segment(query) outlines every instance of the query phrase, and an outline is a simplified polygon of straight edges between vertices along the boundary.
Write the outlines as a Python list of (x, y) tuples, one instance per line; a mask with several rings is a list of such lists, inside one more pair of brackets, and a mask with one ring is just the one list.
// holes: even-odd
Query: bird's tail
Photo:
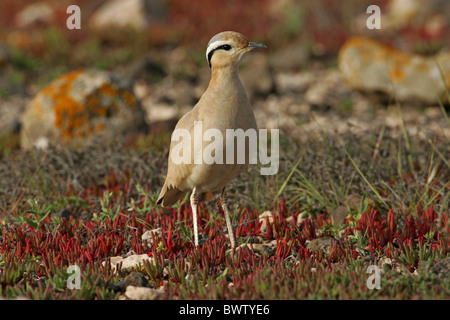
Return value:
[(156, 203), (162, 205), (162, 207), (169, 207), (174, 205), (179, 199), (183, 198), (186, 192), (185, 192), (173, 187), (169, 188), (165, 185), (164, 185), (158, 197), (158, 199)]

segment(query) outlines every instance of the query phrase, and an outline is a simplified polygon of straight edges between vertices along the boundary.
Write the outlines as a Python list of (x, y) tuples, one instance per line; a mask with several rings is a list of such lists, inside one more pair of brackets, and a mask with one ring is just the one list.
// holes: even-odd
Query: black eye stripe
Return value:
[(211, 58), (213, 54), (216, 50), (223, 50), (228, 51), (232, 49), (232, 48), (229, 44), (226, 44), (219, 46), (216, 48), (212, 50), (208, 53), (208, 63), (211, 68), (210, 60), (211, 62)]

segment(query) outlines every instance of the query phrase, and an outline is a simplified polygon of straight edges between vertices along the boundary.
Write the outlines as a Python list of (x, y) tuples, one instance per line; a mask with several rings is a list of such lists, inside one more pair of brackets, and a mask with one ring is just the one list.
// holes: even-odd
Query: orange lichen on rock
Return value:
[(91, 96), (88, 100), (87, 102), (88, 106), (89, 109), (93, 109), (97, 106), (99, 105), (100, 101), (99, 97), (95, 96)]
[(98, 90), (100, 94), (108, 96), (117, 96), (118, 94), (117, 90), (111, 84), (105, 83)]
[[(82, 137), (91, 133), (82, 126), (89, 127), (89, 119), (93, 116), (105, 117), (107, 114), (107, 107), (100, 105), (100, 97), (92, 95), (87, 101), (87, 103), (82, 99), (76, 101), (71, 97), (71, 93), (73, 90), (73, 84), (77, 79), (81, 72), (76, 71), (65, 75), (58, 79), (61, 85), (55, 89), (56, 84), (49, 86), (50, 90), (44, 91), (50, 95), (54, 102), (54, 107), (55, 119), (54, 123), (56, 127), (62, 129), (61, 134), (63, 138), (78, 137)], [(109, 84), (103, 84), (99, 92), (106, 95), (111, 95), (111, 92), (114, 92), (114, 88)]]
[(70, 130), (66, 129), (65, 129), (61, 131), (61, 137), (64, 138), (70, 138), (72, 136), (72, 132)]
[(95, 127), (95, 131), (97, 132), (101, 131), (105, 128), (105, 124), (103, 123), (98, 123)]
[(65, 119), (69, 117), (73, 117), (77, 115), (78, 111), (78, 105), (80, 104), (70, 97), (66, 96), (62, 96), (55, 100), (54, 109), (55, 118), (54, 123), (57, 128), (63, 128), (65, 125)]
[(390, 70), (390, 79), (394, 82), (398, 82), (402, 81), (405, 77), (405, 74), (403, 70), (395, 66)]
[(450, 52), (444, 52), (434, 57), (426, 57), (398, 50), (387, 45), (368, 38), (360, 37), (355, 37), (348, 40), (341, 48), (338, 59), (340, 71), (346, 83), (353, 88), (366, 91), (380, 91), (403, 101), (420, 101), (434, 104), (438, 98), (444, 98), (448, 89), (444, 79), (450, 78)]
[(129, 92), (125, 91), (122, 94), (123, 99), (125, 100), (126, 104), (130, 106), (134, 106), (136, 105), (136, 101), (135, 99)]
[(368, 58), (368, 56), (372, 55), (373, 51), (371, 49), (370, 51), (370, 46), (374, 44), (376, 42), (372, 40), (367, 38), (361, 37), (352, 37), (343, 44), (340, 50), (340, 52), (345, 52), (350, 49), (354, 50), (357, 49), (361, 55), (365, 58)]
[(106, 117), (108, 112), (107, 107), (103, 106), (98, 106), (92, 110), (95, 114), (102, 117)]
[(71, 72), (60, 77), (52, 84), (43, 89), (42, 94), (48, 96), (53, 100), (54, 106), (53, 108), (54, 112), (54, 123), (55, 127), (62, 129), (61, 133), (62, 137), (70, 137), (74, 128), (80, 125), (81, 121), (73, 121), (83, 114), (83, 108), (78, 101), (75, 100), (70, 94), (73, 82), (82, 74), (82, 71), (77, 71)]
[(131, 83), (124, 83), (105, 72), (90, 70), (80, 70), (63, 75), (56, 79), (33, 98), (24, 115), (23, 128), (21, 135), (21, 146), (26, 149), (31, 147), (43, 139), (49, 143), (60, 143), (67, 146), (81, 146), (95, 136), (110, 140), (125, 132), (145, 127), (144, 109), (129, 109), (139, 105), (131, 90)]

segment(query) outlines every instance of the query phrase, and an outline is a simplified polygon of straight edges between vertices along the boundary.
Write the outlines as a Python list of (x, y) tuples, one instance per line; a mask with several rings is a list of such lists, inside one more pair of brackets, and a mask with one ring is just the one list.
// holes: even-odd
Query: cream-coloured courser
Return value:
[[(211, 79), (207, 89), (193, 109), (183, 116), (176, 125), (175, 129), (185, 129), (189, 131), (191, 137), (194, 137), (194, 123), (201, 120), (203, 132), (209, 129), (219, 129), (223, 136), (223, 154), (225, 158), (226, 134), (226, 129), (241, 129), (245, 131), (249, 129), (257, 130), (257, 125), (251, 105), (238, 74), (238, 68), (243, 56), (252, 49), (266, 46), (260, 43), (250, 42), (240, 33), (229, 31), (217, 34), (209, 41), (206, 53), (207, 60), (211, 70)], [(226, 199), (225, 186), (243, 170), (249, 165), (248, 144), (245, 144), (245, 164), (238, 164), (235, 160), (232, 165), (225, 162), (208, 164), (203, 161), (199, 164), (194, 164), (194, 142), (191, 138), (191, 162), (177, 164), (172, 161), (171, 153), (175, 144), (173, 140), (170, 146), (167, 177), (158, 198), (157, 203), (165, 207), (173, 205), (188, 192), (192, 192), (190, 199), (193, 214), (194, 236), (194, 241), (196, 248), (198, 244), (197, 210), (198, 198), (197, 193), (222, 190), (220, 198), (221, 204), (224, 211), (231, 247), (236, 247)], [(202, 149), (207, 145), (203, 142)], [(195, 139), (202, 139), (201, 135)], [(235, 149), (234, 155), (238, 154)]]

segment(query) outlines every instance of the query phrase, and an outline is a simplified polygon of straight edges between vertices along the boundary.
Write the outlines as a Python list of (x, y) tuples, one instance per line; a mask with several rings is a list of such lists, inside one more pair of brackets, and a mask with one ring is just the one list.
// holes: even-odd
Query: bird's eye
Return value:
[(227, 44), (223, 44), (216, 47), (214, 45), (216, 44), (214, 41), (212, 45), (211, 43), (208, 47), (207, 52), (207, 60), (210, 67), (211, 67), (211, 59), (215, 51), (216, 52), (218, 50), (222, 50), (229, 51), (233, 48), (231, 45)]
[(232, 47), (230, 45), (226, 44), (219, 47), (221, 48), (218, 49), (222, 49), (226, 51), (232, 50), (231, 49)]

